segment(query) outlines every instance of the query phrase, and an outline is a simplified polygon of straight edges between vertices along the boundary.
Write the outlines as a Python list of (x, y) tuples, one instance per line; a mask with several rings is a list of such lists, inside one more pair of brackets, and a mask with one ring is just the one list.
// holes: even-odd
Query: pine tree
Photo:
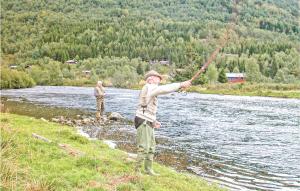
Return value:
[(139, 75), (143, 75), (144, 73), (142, 66), (142, 65), (140, 62), (137, 67), (136, 71)]
[(210, 84), (211, 82), (212, 84), (216, 82), (218, 78), (218, 72), (215, 66), (216, 65), (210, 65), (208, 68), (207, 72), (207, 76)]
[(147, 64), (145, 69), (145, 73), (146, 72), (150, 71), (151, 67), (150, 69), (150, 64)]
[(228, 81), (227, 76), (226, 78), (226, 74), (224, 69), (223, 67), (219, 74), (218, 81), (222, 83), (227, 83)]
[(234, 73), (239, 73), (240, 72), (238, 68), (239, 67), (234, 67), (233, 72)]

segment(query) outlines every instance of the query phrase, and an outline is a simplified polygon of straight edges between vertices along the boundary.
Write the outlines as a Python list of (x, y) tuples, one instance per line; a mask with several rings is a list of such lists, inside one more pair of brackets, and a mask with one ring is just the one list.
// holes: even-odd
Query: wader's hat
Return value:
[(153, 70), (150, 71), (145, 74), (145, 79), (146, 81), (148, 77), (152, 76), (156, 76), (160, 78), (162, 81), (162, 76), (157, 72)]

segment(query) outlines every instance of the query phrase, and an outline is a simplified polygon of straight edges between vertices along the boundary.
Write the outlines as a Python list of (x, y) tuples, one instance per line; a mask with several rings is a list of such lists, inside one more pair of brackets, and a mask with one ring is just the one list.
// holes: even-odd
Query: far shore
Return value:
[[(260, 83), (262, 84), (242, 83), (226, 83), (224, 84), (215, 84), (195, 85), (186, 90), (188, 92), (192, 92), (204, 94), (213, 94), (226, 95), (249, 96), (273, 97), (282, 98), (293, 98), (300, 99), (300, 84), (266, 84)], [(119, 87), (114, 86), (111, 84), (107, 84), (106, 85), (104, 81), (104, 86), (108, 87), (119, 88), (124, 88), (128, 89), (139, 90), (142, 88), (143, 84), (135, 85), (131, 85)], [(62, 84), (62, 86), (88, 87), (93, 87), (96, 85), (89, 83), (85, 84), (81, 84), (74, 82), (75, 83)]]

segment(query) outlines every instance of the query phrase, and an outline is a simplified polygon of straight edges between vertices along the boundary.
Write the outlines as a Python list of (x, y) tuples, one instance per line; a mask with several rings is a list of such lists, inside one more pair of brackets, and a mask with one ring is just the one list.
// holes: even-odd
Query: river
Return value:
[[(159, 97), (158, 119), (162, 122), (162, 128), (156, 131), (156, 136), (165, 138), (169, 140), (169, 144), (165, 145), (168, 149), (184, 153), (188, 156), (188, 169), (202, 177), (218, 182), (229, 187), (233, 190), (300, 190), (300, 99), (290, 99), (259, 97), (213, 95), (193, 93), (184, 94), (175, 93)], [(71, 87), (37, 86), (33, 88), (13, 90), (1, 90), (1, 94), (17, 100), (21, 97), (33, 103), (68, 108), (84, 109), (93, 112), (95, 111), (95, 99), (93, 95), (93, 88), (85, 87)], [(125, 89), (107, 88), (105, 102), (106, 112), (116, 111), (129, 119), (133, 119), (137, 103), (139, 91)], [(128, 127), (128, 131), (135, 131), (134, 127)]]

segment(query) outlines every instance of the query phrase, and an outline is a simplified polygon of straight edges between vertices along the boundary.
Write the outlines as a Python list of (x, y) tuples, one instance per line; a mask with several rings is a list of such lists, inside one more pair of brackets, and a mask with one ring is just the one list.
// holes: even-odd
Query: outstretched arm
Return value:
[(191, 81), (189, 80), (181, 83), (174, 83), (166, 85), (158, 86), (155, 90), (151, 92), (150, 96), (152, 97), (160, 95), (166, 94), (179, 90), (181, 88), (186, 88), (190, 86), (191, 85)]

